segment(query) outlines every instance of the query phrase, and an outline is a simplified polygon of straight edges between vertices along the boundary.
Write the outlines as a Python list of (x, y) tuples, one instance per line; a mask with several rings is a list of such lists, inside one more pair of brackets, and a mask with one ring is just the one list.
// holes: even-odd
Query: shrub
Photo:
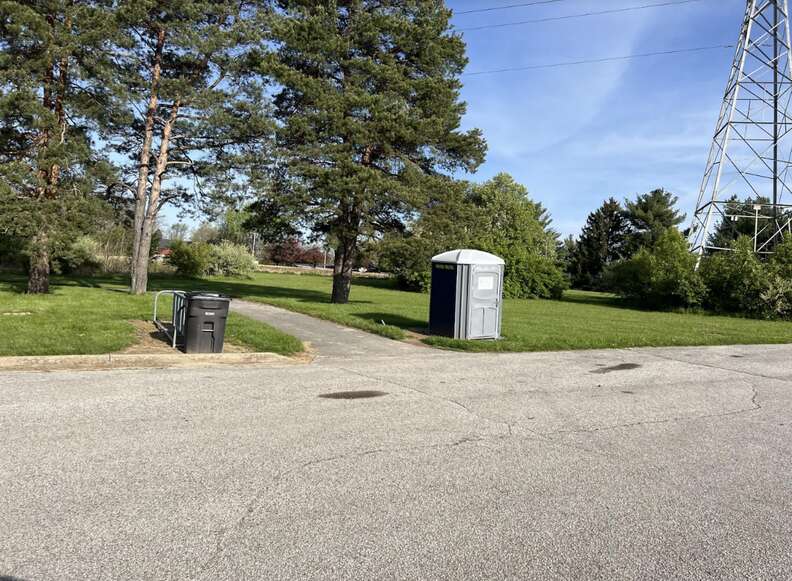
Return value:
[(209, 264), (211, 251), (208, 244), (199, 242), (190, 244), (180, 241), (174, 243), (171, 248), (171, 253), (168, 258), (169, 263), (176, 269), (177, 274), (184, 276), (195, 277), (199, 277), (205, 274)]
[(651, 254), (645, 249), (640, 249), (634, 256), (629, 259), (615, 262), (607, 266), (603, 276), (603, 285), (624, 298), (643, 300), (652, 295), (652, 280), (653, 260)]
[(436, 194), (415, 222), (410, 224), (408, 233), (387, 235), (379, 246), (380, 268), (396, 276), (400, 287), (409, 290), (427, 290), (430, 283), (431, 256), (453, 249), (466, 248), (477, 249), (500, 256), (506, 263), (504, 290), (506, 296), (525, 298), (559, 298), (568, 284), (556, 257), (557, 235), (550, 227), (550, 219), (543, 207), (529, 198), (527, 190), (506, 174), (501, 174), (482, 184), (470, 184), (462, 182), (449, 182), (444, 184), (444, 190)]
[(101, 270), (102, 266), (100, 247), (99, 242), (88, 236), (81, 236), (74, 241), (61, 255), (58, 259), (59, 270), (67, 274), (92, 275)]
[(739, 312), (752, 316), (765, 318), (769, 316), (768, 309), (761, 297), (769, 288), (769, 278), (766, 266), (760, 261), (753, 249), (753, 244), (750, 238), (743, 236), (731, 243), (731, 251), (717, 253), (703, 259), (700, 271), (707, 289), (705, 302), (706, 306), (716, 311)]
[(292, 237), (273, 244), (268, 248), (269, 259), (277, 265), (294, 265), (299, 261), (303, 251), (299, 239)]
[(540, 298), (561, 299), (564, 291), (569, 287), (569, 281), (554, 261), (546, 257), (535, 255), (529, 255), (519, 262), (511, 265), (507, 264), (504, 282), (504, 295), (511, 298)]
[(428, 291), (431, 281), (431, 264), (432, 250), (420, 238), (412, 236), (391, 236), (385, 238), (380, 245), (379, 253), (380, 267), (395, 276), (398, 287), (404, 290), (419, 292)]
[(792, 235), (787, 234), (782, 242), (775, 247), (773, 254), (766, 266), (767, 274), (766, 286), (759, 296), (764, 317), (769, 318), (792, 319)]
[(210, 247), (209, 256), (206, 273), (211, 275), (232, 276), (240, 276), (249, 277), (257, 268), (257, 262), (254, 256), (244, 246), (225, 241)]
[(311, 265), (314, 267), (324, 263), (325, 259), (325, 255), (323, 249), (316, 246), (304, 248), (298, 262)]
[(607, 277), (610, 284), (620, 296), (644, 301), (648, 306), (665, 308), (678, 307), (692, 307), (700, 304), (705, 293), (705, 288), (700, 276), (696, 271), (696, 257), (689, 252), (688, 244), (680, 232), (675, 228), (669, 228), (660, 237), (652, 249), (640, 249), (632, 258), (613, 264), (608, 270)]
[(772, 274), (792, 281), (792, 234), (786, 234), (782, 242), (775, 247), (774, 252), (770, 260), (769, 267)]
[(761, 302), (762, 312), (765, 318), (792, 319), (792, 280), (773, 273), (768, 279), (766, 289), (760, 294), (759, 298)]

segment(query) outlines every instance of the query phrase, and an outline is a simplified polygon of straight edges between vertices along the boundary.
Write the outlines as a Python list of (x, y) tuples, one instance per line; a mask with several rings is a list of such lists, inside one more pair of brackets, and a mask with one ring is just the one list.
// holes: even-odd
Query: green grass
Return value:
[[(135, 340), (135, 331), (129, 320), (151, 320), (153, 300), (151, 294), (144, 296), (132, 296), (125, 292), (126, 282), (121, 278), (71, 279), (54, 277), (50, 295), (34, 296), (23, 294), (24, 278), (2, 274), (0, 281), (0, 355), (51, 355), (111, 353), (129, 347)], [(272, 352), (288, 355), (304, 350), (300, 341), (269, 326), (232, 312), (227, 323), (226, 340), (262, 352)], [(170, 302), (166, 301), (162, 319), (169, 316)], [(24, 313), (17, 316), (5, 313)]]
[[(658, 312), (630, 308), (611, 295), (570, 290), (563, 301), (505, 300), (504, 305), (502, 340), (466, 342), (434, 337), (425, 342), (440, 347), (476, 351), (528, 351), (665, 346), (792, 343), (792, 323), (763, 321), (733, 317), (671, 312)], [(35, 313), (29, 317), (0, 316), (0, 354), (97, 353), (123, 349), (134, 336), (126, 320), (150, 318), (152, 297), (133, 297), (123, 292), (127, 284), (125, 277), (99, 277), (88, 279), (58, 279), (52, 296), (30, 297), (12, 290), (22, 284), (22, 278), (0, 277), (0, 312), (29, 310)], [(271, 304), (397, 339), (406, 338), (405, 330), (427, 328), (428, 295), (396, 291), (389, 280), (355, 279), (350, 304), (330, 305), (331, 278), (311, 275), (259, 273), (250, 279), (219, 279), (195, 280), (156, 275), (150, 279), (150, 289), (208, 290), (228, 293), (234, 297)], [(301, 349), (297, 340), (259, 323), (231, 314), (226, 338), (259, 350), (290, 354)]]
[(225, 336), (226, 340), (236, 344), (246, 346), (257, 352), (267, 352), (290, 355), (302, 352), (305, 348), (300, 340), (263, 323), (235, 313), (230, 313)]
[[(429, 338), (425, 342), (441, 347), (474, 351), (533, 351), (630, 347), (792, 343), (792, 323), (754, 320), (736, 317), (672, 312), (659, 312), (630, 308), (612, 295), (569, 290), (562, 301), (526, 300), (504, 300), (502, 341), (456, 341), (444, 338)], [(304, 275), (259, 273), (250, 280), (215, 279), (191, 284), (222, 291), (241, 298), (268, 303), (397, 339), (405, 338), (405, 329), (426, 329), (428, 322), (428, 295), (396, 291), (388, 280), (356, 279), (353, 284), (350, 304), (333, 306), (329, 301), (332, 280), (328, 277)], [(152, 284), (164, 287), (186, 285), (177, 279), (155, 278)]]

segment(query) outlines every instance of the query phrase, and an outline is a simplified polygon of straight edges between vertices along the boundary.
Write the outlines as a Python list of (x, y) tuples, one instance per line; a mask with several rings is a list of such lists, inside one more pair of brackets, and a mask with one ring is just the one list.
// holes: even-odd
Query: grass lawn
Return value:
[[(54, 277), (50, 295), (30, 296), (22, 293), (25, 281), (20, 276), (1, 275), (0, 283), (0, 356), (18, 355), (91, 354), (109, 353), (122, 350), (135, 341), (135, 331), (129, 320), (151, 320), (153, 299), (150, 294), (145, 296), (131, 296), (125, 292), (126, 283), (123, 278), (69, 279)], [(287, 355), (302, 351), (303, 347), (299, 340), (262, 323), (231, 313), (227, 324), (226, 340), (261, 352), (273, 352)], [(159, 318), (169, 318), (170, 302), (166, 301), (166, 310)]]
[[(563, 301), (509, 300), (504, 301), (503, 340), (466, 342), (434, 337), (425, 340), (431, 345), (474, 351), (530, 351), (629, 347), (792, 343), (792, 324), (713, 315), (647, 311), (627, 307), (610, 294), (569, 291)], [(0, 315), (0, 354), (101, 353), (122, 349), (133, 340), (133, 332), (127, 320), (151, 318), (152, 296), (134, 297), (123, 292), (127, 284), (125, 277), (113, 276), (78, 279), (55, 278), (52, 296), (32, 297), (19, 293), (24, 284), (20, 277), (2, 276), (0, 280), (0, 312), (31, 311), (31, 316)], [(353, 284), (350, 304), (333, 306), (329, 301), (332, 279), (324, 276), (260, 273), (249, 279), (216, 279), (196, 280), (154, 275), (150, 281), (150, 289), (212, 290), (248, 300), (264, 302), (397, 339), (406, 338), (405, 329), (426, 329), (428, 322), (428, 295), (396, 291), (389, 280), (356, 279)], [(231, 314), (226, 336), (230, 340), (260, 350), (287, 354), (302, 350), (297, 340), (260, 323)]]
[[(653, 346), (670, 346), (792, 343), (792, 323), (764, 321), (726, 316), (647, 311), (627, 307), (611, 295), (570, 290), (563, 301), (523, 300), (505, 300), (503, 319), (503, 341), (464, 342), (441, 338), (429, 338), (425, 342), (438, 346), (475, 351), (529, 351)], [(394, 290), (392, 282), (373, 279), (356, 279), (353, 284), (350, 305), (331, 305), (329, 299), (332, 280), (327, 276), (259, 273), (250, 280), (214, 280), (186, 283), (182, 280), (155, 277), (151, 285), (163, 288), (184, 288), (185, 284), (218, 290), (245, 299), (264, 302), (373, 332), (396, 339), (405, 338), (404, 329), (426, 328), (428, 319), (428, 295)]]

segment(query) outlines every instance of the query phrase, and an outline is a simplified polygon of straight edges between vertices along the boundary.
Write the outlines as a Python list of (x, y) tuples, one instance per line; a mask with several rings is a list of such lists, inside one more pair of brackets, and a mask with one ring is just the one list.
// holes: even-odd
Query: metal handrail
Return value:
[[(172, 347), (176, 348), (178, 336), (185, 337), (186, 315), (186, 307), (187, 301), (186, 292), (178, 290), (163, 290), (156, 293), (154, 303), (153, 323), (159, 329), (171, 340)], [(166, 324), (165, 324), (157, 318), (158, 302), (161, 294), (169, 294), (173, 295), (173, 301), (171, 327), (174, 333), (171, 333)]]

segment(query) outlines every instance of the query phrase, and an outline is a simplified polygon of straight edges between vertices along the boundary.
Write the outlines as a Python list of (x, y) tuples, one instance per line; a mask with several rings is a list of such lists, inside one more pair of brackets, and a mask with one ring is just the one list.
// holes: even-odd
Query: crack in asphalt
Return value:
[[(283, 479), (291, 475), (318, 465), (339, 461), (361, 458), (377, 454), (384, 454), (433, 449), (449, 449), (468, 444), (478, 444), (490, 440), (504, 440), (516, 436), (527, 437), (515, 432), (515, 427), (532, 435), (529, 439), (613, 459), (619, 459), (614, 455), (556, 439), (552, 435), (562, 435), (580, 433), (590, 433), (642, 426), (735, 416), (754, 412), (764, 408), (759, 402), (759, 392), (755, 385), (751, 385), (751, 407), (722, 413), (688, 417), (680, 416), (658, 420), (646, 420), (588, 429), (560, 430), (541, 432), (525, 426), (483, 416), (458, 400), (441, 396), (385, 378), (369, 375), (346, 367), (334, 366), (334, 368), (360, 377), (396, 387), (419, 394), (430, 399), (449, 404), (462, 410), (468, 415), (477, 420), (505, 427), (508, 433), (487, 435), (477, 434), (461, 438), (450, 443), (390, 448), (379, 448), (337, 455), (308, 461), (278, 473), (274, 475), (270, 483), (258, 490), (248, 502), (242, 514), (232, 525), (219, 530), (215, 548), (193, 578), (199, 578), (209, 573), (224, 550), (224, 545), (231, 534), (241, 529), (268, 492), (276, 488)], [(751, 377), (769, 379), (788, 383), (792, 381), (709, 364), (697, 363), (656, 354), (650, 355), (665, 360), (745, 375)]]
[(354, 370), (342, 367), (335, 368), (370, 380), (377, 381), (387, 385), (391, 385), (420, 394), (428, 398), (453, 405), (463, 410), (469, 415), (481, 421), (487, 422), (505, 427), (509, 436), (513, 435), (513, 424), (499, 420), (485, 417), (480, 415), (474, 411), (468, 406), (456, 400), (436, 395), (423, 390), (388, 379), (370, 375)]
[(646, 420), (612, 425), (594, 428), (590, 428), (567, 430), (558, 430), (542, 433), (549, 434), (591, 433), (597, 432), (614, 430), (622, 428), (627, 428), (645, 425), (651, 425), (689, 421), (694, 421), (740, 415), (764, 409), (758, 402), (758, 391), (755, 386), (751, 385), (752, 396), (750, 400), (752, 406), (748, 408), (713, 414), (690, 416), (677, 416), (660, 420)]
[(410, 446), (391, 448), (379, 448), (331, 456), (308, 461), (301, 464), (275, 474), (269, 484), (259, 489), (247, 503), (241, 515), (232, 525), (217, 530), (218, 539), (212, 552), (193, 577), (193, 579), (201, 578), (210, 572), (216, 561), (223, 552), (225, 543), (230, 535), (240, 530), (269, 491), (276, 488), (283, 479), (291, 475), (315, 466), (342, 460), (357, 459), (377, 454), (385, 454), (433, 449), (448, 449), (458, 447), (470, 443), (476, 443), (490, 439), (496, 439), (500, 437), (474, 437), (466, 436), (450, 443), (419, 446)]
[(792, 380), (784, 378), (776, 377), (758, 373), (754, 373), (738, 369), (728, 367), (724, 367), (713, 364), (696, 362), (687, 360), (674, 358), (669, 356), (656, 353), (647, 352), (647, 354), (653, 357), (668, 361), (686, 364), (693, 366), (701, 367), (739, 374), (754, 378), (767, 379), (789, 384), (792, 384)]
[[(517, 436), (513, 430), (517, 428), (533, 435), (534, 439), (553, 444), (560, 447), (586, 452), (607, 458), (616, 459), (614, 455), (575, 444), (568, 443), (553, 439), (550, 434), (537, 431), (521, 424), (514, 424), (483, 416), (457, 400), (436, 395), (417, 388), (399, 383), (392, 380), (369, 375), (343, 367), (336, 368), (358, 376), (394, 386), (420, 394), (431, 399), (451, 404), (461, 408), (468, 414), (478, 420), (487, 422), (506, 427), (508, 432), (507, 437)], [(498, 436), (492, 436), (493, 439), (503, 439)]]
[[(457, 400), (442, 397), (392, 380), (374, 376), (343, 367), (336, 367), (337, 369), (351, 373), (358, 376), (398, 387), (421, 394), (432, 399), (452, 404), (463, 409), (470, 415), (476, 419), (504, 426), (508, 428), (508, 436), (513, 436), (515, 427), (533, 435), (537, 439), (564, 447), (587, 452), (610, 458), (615, 458), (615, 456), (596, 450), (577, 445), (571, 444), (552, 438), (553, 435), (562, 435), (580, 433), (593, 433), (641, 426), (702, 420), (740, 415), (763, 409), (758, 401), (759, 395), (756, 385), (750, 384), (752, 395), (750, 400), (751, 407), (722, 413), (690, 416), (677, 416), (655, 420), (644, 420), (591, 428), (545, 431), (538, 431), (521, 424), (514, 424), (482, 416)], [(738, 371), (711, 365), (690, 363), (690, 364), (716, 368), (726, 372)], [(654, 354), (659, 358), (680, 363), (689, 363), (689, 362), (661, 356)], [(745, 372), (741, 374), (753, 377), (766, 377)]]
[[(680, 416), (658, 420), (647, 420), (588, 429), (560, 430), (542, 433), (551, 434), (590, 433), (646, 425), (670, 423), (734, 416), (749, 413), (763, 409), (763, 407), (759, 402), (759, 392), (757, 387), (751, 383), (752, 396), (750, 400), (752, 407), (743, 409), (720, 413), (686, 417)], [(662, 360), (723, 371), (747, 376), (753, 378), (759, 378), (780, 381), (786, 383), (792, 383), (790, 380), (745, 371), (716, 365), (689, 361), (646, 351), (648, 355)]]

